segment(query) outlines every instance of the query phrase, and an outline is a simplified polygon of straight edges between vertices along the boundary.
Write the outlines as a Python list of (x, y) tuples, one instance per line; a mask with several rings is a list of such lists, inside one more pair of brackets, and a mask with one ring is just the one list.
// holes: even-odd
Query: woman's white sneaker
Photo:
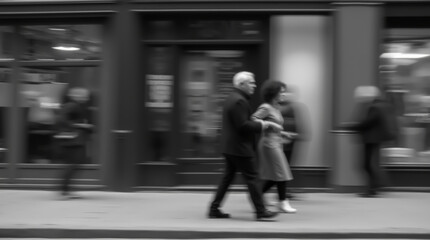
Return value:
[(280, 204), (278, 206), (280, 211), (286, 213), (296, 213), (297, 211), (297, 209), (293, 208), (290, 204), (288, 200), (285, 200), (278, 203)]

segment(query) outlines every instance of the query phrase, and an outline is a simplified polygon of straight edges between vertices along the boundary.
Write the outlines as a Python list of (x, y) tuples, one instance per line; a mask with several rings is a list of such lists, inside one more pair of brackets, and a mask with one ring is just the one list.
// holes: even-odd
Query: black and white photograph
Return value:
[(193, 239), (198, 240), (297, 240), (301, 239), (374, 240), (401, 240), (430, 239), (430, 0), (172, 0), (0, 0), (0, 240), (121, 240), (142, 239), (165, 240)]

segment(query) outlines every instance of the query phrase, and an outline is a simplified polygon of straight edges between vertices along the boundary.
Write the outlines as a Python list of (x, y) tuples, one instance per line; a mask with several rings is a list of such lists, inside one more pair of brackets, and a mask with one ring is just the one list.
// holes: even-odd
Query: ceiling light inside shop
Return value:
[(430, 56), (429, 54), (415, 53), (397, 53), (394, 52), (390, 53), (383, 53), (381, 56), (381, 58), (388, 58), (405, 59), (413, 59), (422, 58)]
[(80, 50), (80, 47), (76, 45), (64, 44), (63, 45), (59, 45), (52, 47), (53, 49), (63, 51), (76, 51)]
[(63, 32), (67, 30), (64, 28), (50, 27), (49, 30), (54, 31), (63, 31)]

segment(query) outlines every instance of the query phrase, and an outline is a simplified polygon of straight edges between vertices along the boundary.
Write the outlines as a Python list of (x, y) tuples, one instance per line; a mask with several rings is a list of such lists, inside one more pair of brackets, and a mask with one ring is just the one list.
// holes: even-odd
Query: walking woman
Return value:
[[(279, 201), (278, 207), (281, 212), (290, 213), (295, 213), (297, 210), (292, 207), (286, 197), (286, 182), (292, 180), (293, 176), (283, 151), (283, 144), (286, 138), (287, 139), (293, 138), (292, 134), (278, 129), (268, 128), (262, 132), (258, 145), (258, 151), (260, 170), (260, 178), (264, 180), (262, 192), (266, 193), (272, 186), (276, 185), (278, 193)], [(278, 124), (282, 126), (283, 122), (283, 118), (280, 109), (280, 105), (286, 92), (286, 85), (280, 81), (268, 80), (262, 85), (262, 97), (264, 102), (252, 116), (252, 120), (257, 121), (269, 121)]]

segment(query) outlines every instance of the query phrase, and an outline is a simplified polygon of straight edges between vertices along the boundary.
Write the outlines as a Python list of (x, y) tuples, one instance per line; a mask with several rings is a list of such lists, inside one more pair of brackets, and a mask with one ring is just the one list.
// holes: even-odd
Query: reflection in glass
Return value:
[(183, 102), (180, 110), (183, 114), (182, 125), (182, 147), (182, 157), (221, 157), (220, 141), (220, 137), (222, 114), (222, 103), (232, 90), (232, 81), (233, 75), (244, 67), (244, 52), (232, 50), (215, 50), (211, 51), (188, 51), (182, 62), (183, 63), (181, 77), (182, 88), (181, 90)]
[(387, 40), (384, 44), (384, 51), (381, 56), (380, 60), (381, 64), (380, 66), (381, 86), (385, 89), (387, 99), (394, 105), (400, 128), (400, 133), (398, 139), (387, 148), (383, 149), (383, 153), (390, 158), (391, 163), (399, 162), (402, 163), (430, 163), (430, 39), (429, 37), (430, 29), (389, 29), (388, 32)]
[(6, 128), (7, 116), (7, 110), (12, 106), (11, 101), (11, 97), (12, 87), (10, 82), (11, 78), (11, 69), (4, 67), (0, 67), (0, 163), (6, 161), (6, 134), (7, 126)]
[(12, 46), (13, 40), (13, 28), (9, 26), (0, 26), (0, 61), (5, 61), (12, 60), (12, 52), (11, 52), (13, 48)]
[(0, 163), (5, 162), (6, 152), (7, 151), (6, 146), (6, 133), (7, 129), (6, 125), (7, 119), (7, 111), (11, 106), (11, 97), (12, 87), (10, 81), (11, 73), (11, 69), (3, 67), (0, 67)]
[[(99, 68), (91, 67), (83, 67), (79, 68), (67, 67), (40, 67), (38, 68), (25, 68), (21, 77), (21, 94), (22, 98), (20, 106), (24, 108), (27, 126), (27, 145), (25, 162), (30, 163), (62, 163), (64, 159), (64, 142), (57, 139), (57, 135), (60, 131), (59, 122), (63, 108), (70, 100), (67, 93), (70, 89), (78, 87), (90, 90), (90, 97), (89, 101), (85, 103), (80, 115), (82, 121), (85, 117), (85, 123), (95, 124), (97, 113), (97, 105), (95, 99), (95, 94), (99, 92), (99, 81), (100, 75)], [(85, 141), (85, 155), (81, 161), (87, 164), (92, 163), (96, 163), (97, 137), (96, 139), (97, 131), (92, 131)], [(74, 113), (69, 116), (74, 119)]]
[(20, 33), (24, 39), (24, 53), (21, 59), (28, 60), (99, 60), (102, 49), (102, 25), (36, 25), (34, 26), (23, 26), (20, 31)]

